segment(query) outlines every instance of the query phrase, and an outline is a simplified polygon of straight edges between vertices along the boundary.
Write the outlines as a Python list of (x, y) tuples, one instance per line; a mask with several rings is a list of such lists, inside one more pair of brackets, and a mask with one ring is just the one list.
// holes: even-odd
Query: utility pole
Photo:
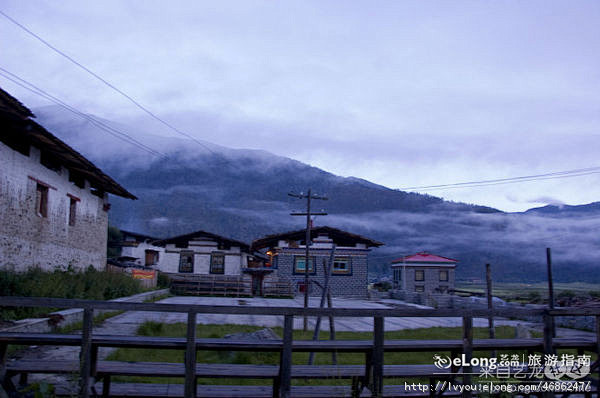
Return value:
[[(307, 199), (307, 205), (306, 212), (295, 212), (289, 213), (293, 216), (306, 216), (306, 226), (305, 249), (305, 275), (304, 288), (305, 292), (304, 299), (304, 308), (308, 308), (309, 273), (309, 253), (309, 248), (311, 240), (311, 216), (316, 215), (328, 215), (324, 212), (311, 212), (311, 200), (328, 200), (328, 198), (324, 196), (320, 196), (312, 193), (310, 187), (307, 194), (301, 193), (299, 194), (291, 192), (287, 195), (301, 199)], [(307, 316), (304, 315), (303, 324), (303, 330), (307, 332), (308, 324)], [(316, 270), (316, 264), (313, 264), (314, 269)]]
[[(553, 280), (552, 271), (552, 265), (551, 248), (546, 248), (547, 269), (548, 279), (549, 301), (549, 308), (554, 310), (554, 303), (555, 305), (554, 298)], [(556, 330), (554, 321), (554, 317), (551, 317), (552, 327), (552, 337), (556, 337)]]

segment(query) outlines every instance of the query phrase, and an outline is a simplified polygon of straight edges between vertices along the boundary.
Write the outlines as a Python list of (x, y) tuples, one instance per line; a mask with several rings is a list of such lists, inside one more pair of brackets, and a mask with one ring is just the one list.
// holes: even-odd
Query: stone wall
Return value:
[[(71, 265), (76, 268), (84, 268), (91, 265), (99, 270), (106, 266), (106, 254), (108, 215), (104, 208), (107, 201), (106, 193), (102, 198), (92, 194), (88, 181), (82, 189), (69, 181), (69, 171), (63, 167), (56, 172), (40, 164), (40, 150), (31, 146), (29, 157), (17, 152), (0, 142), (0, 232), (0, 268), (11, 268), (20, 271), (36, 265), (47, 270), (57, 267)], [(47, 217), (39, 216), (36, 205), (37, 186), (40, 182), (48, 186), (48, 196)], [(69, 212), (70, 198), (67, 194), (77, 198), (75, 224), (69, 226)]]
[[(367, 265), (367, 250), (363, 249), (337, 249), (335, 253), (336, 257), (349, 257), (351, 262), (351, 269), (349, 274), (332, 274), (329, 279), (330, 283), (330, 290), (333, 297), (345, 297), (368, 298)], [(291, 282), (294, 288), (304, 283), (304, 273), (294, 273), (294, 256), (305, 256), (305, 249), (301, 248), (283, 248), (277, 250), (276, 271), (276, 276), (281, 280), (286, 280)], [(322, 285), (325, 283), (323, 261), (329, 261), (331, 250), (327, 249), (311, 249), (311, 257), (316, 258), (316, 270), (309, 275), (310, 280), (316, 281)], [(321, 296), (321, 289), (312, 283), (309, 292), (310, 296)]]

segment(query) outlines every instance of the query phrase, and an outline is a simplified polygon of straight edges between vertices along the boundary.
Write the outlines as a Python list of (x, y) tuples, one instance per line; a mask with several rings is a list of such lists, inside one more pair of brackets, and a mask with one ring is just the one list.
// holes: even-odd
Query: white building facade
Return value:
[(136, 198), (107, 176), (81, 155), (32, 120), (33, 113), (0, 88), (0, 268), (9, 268), (21, 271), (34, 266), (49, 270), (59, 267), (85, 268), (89, 266), (99, 269), (104, 269), (106, 262), (108, 215), (109, 207), (108, 192), (133, 199)]
[(165, 248), (158, 262), (156, 269), (169, 274), (178, 274), (178, 276), (193, 275), (215, 275), (242, 276), (242, 270), (248, 266), (249, 259), (253, 258), (249, 251), (249, 245), (204, 231), (198, 231), (193, 233), (166, 239), (154, 242), (154, 245)]

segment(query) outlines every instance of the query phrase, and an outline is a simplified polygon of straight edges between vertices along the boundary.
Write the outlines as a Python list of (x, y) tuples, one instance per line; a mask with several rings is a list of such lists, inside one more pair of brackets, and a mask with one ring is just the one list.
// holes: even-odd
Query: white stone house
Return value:
[(0, 90), (0, 267), (21, 270), (34, 266), (49, 270), (59, 267), (85, 268), (91, 265), (98, 269), (105, 269), (106, 263), (108, 212), (110, 208), (108, 193), (132, 199), (136, 198), (76, 151), (35, 122), (32, 112), (4, 90)]
[(451, 292), (454, 288), (455, 276), (455, 270), (458, 260), (425, 252), (420, 252), (415, 254), (406, 256), (393, 260), (391, 266), (393, 273), (394, 288), (407, 294), (423, 294), (427, 296), (434, 294), (443, 294)]
[(129, 231), (121, 230), (122, 240), (119, 244), (121, 248), (121, 258), (128, 258), (133, 262), (139, 265), (150, 267), (154, 266), (157, 268), (164, 255), (165, 248), (154, 244), (154, 242), (160, 240), (154, 237)]
[(254, 260), (248, 244), (204, 231), (198, 231), (191, 233), (153, 242), (154, 246), (164, 247), (164, 252), (159, 259), (156, 269), (169, 274), (175, 274), (179, 276), (192, 275), (212, 275), (243, 276), (242, 270), (248, 267), (248, 262)]

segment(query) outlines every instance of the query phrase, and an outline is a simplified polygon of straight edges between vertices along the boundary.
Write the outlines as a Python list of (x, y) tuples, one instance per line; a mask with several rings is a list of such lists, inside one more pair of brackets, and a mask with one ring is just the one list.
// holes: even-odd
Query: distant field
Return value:
[[(514, 299), (518, 297), (524, 297), (533, 294), (538, 294), (545, 299), (548, 297), (548, 284), (545, 282), (537, 283), (493, 283), (492, 289), (493, 295), (505, 299)], [(591, 291), (600, 294), (600, 284), (578, 282), (576, 283), (554, 283), (555, 297), (562, 292), (569, 291), (578, 294), (589, 294)], [(486, 293), (486, 284), (478, 282), (468, 282), (456, 281), (456, 289), (470, 291), (476, 293)]]

